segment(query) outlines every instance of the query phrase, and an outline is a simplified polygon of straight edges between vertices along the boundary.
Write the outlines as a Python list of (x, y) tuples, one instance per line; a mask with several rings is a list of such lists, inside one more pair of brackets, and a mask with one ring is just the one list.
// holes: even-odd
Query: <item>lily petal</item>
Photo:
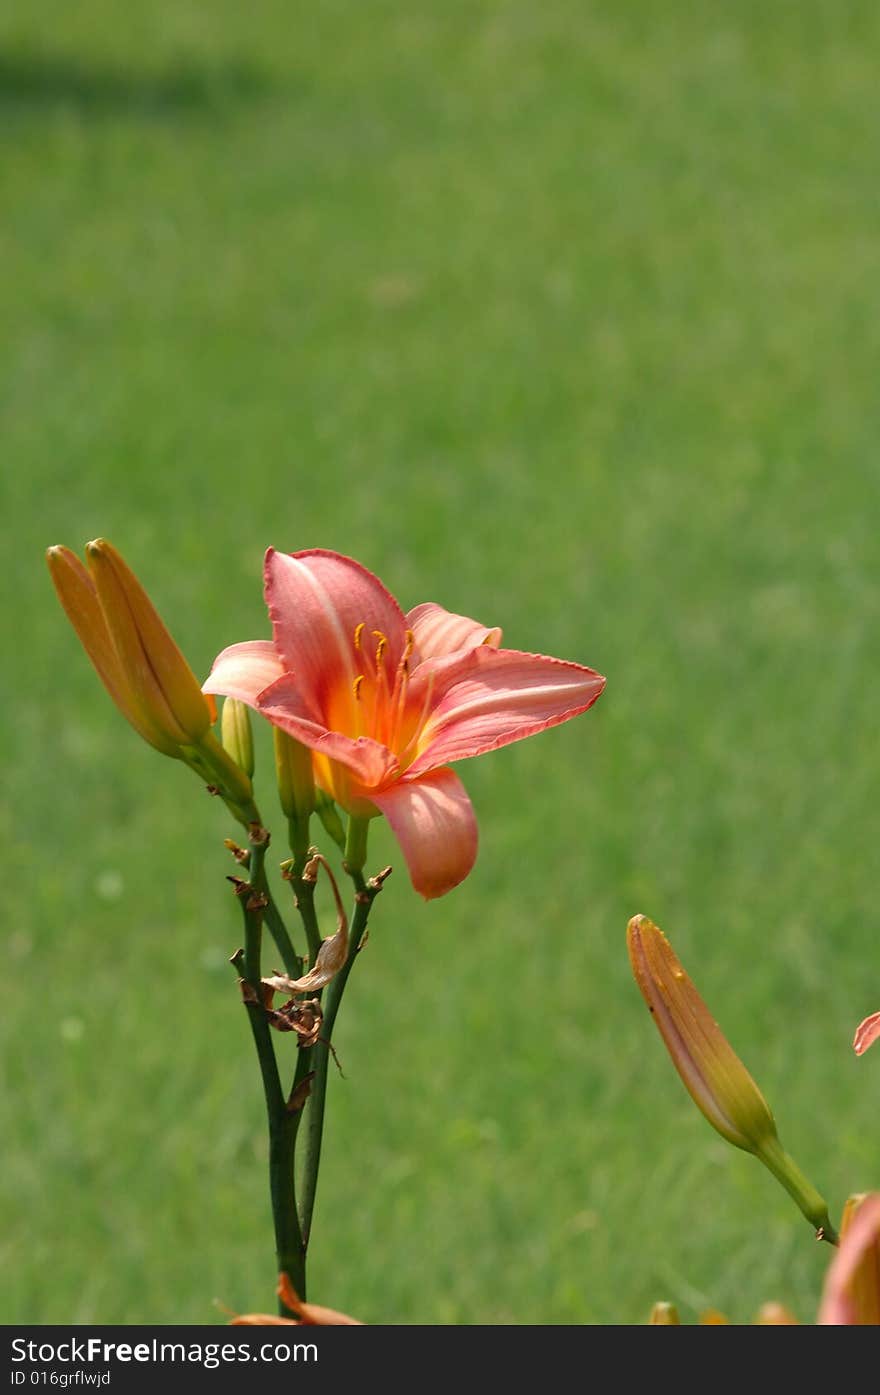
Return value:
[(841, 1243), (827, 1271), (817, 1325), (880, 1325), (880, 1192), (859, 1197), (850, 1198), (841, 1231)]
[(853, 1043), (854, 1050), (857, 1055), (861, 1055), (876, 1041), (880, 1038), (880, 1011), (863, 1020), (859, 1025), (856, 1031)]
[(395, 756), (382, 744), (366, 737), (352, 738), (316, 722), (305, 705), (298, 680), (292, 674), (286, 673), (259, 694), (255, 708), (271, 722), (299, 742), (331, 760), (341, 763), (354, 773), (360, 783), (368, 790), (383, 783), (397, 772), (398, 764)]
[(370, 797), (386, 816), (402, 848), (414, 887), (426, 900), (439, 897), (458, 885), (468, 875), (475, 861), (478, 841), (477, 823), (471, 803), (461, 782), (451, 769), (438, 769), (416, 780), (405, 779)]
[(416, 606), (406, 614), (406, 624), (413, 631), (416, 651), (421, 660), (443, 656), (462, 650), (483, 646), (497, 648), (501, 642), (502, 632), (500, 627), (486, 627), (467, 617), (450, 612), (434, 602), (427, 602)]
[(273, 642), (268, 640), (256, 640), (232, 645), (223, 650), (215, 660), (208, 678), (202, 686), (203, 692), (223, 695), (240, 700), (256, 708), (258, 695), (283, 675), (285, 671)]
[(374, 575), (354, 560), (319, 548), (290, 555), (268, 549), (264, 563), (265, 593), (277, 649), (287, 669), (295, 671), (304, 700), (318, 712), (324, 712), (328, 696), (328, 684), (341, 684), (349, 691), (362, 668), (355, 645), (356, 631), (364, 636), (364, 644), (375, 647), (378, 635), (385, 638), (387, 659), (393, 671), (402, 656), (406, 640), (406, 624), (398, 603)]
[(413, 675), (410, 699), (414, 707), (423, 696), (431, 711), (419, 737), (417, 757), (406, 772), (412, 777), (445, 764), (493, 750), (558, 724), (590, 708), (605, 687), (606, 678), (587, 667), (549, 657), (483, 647), (422, 664)]

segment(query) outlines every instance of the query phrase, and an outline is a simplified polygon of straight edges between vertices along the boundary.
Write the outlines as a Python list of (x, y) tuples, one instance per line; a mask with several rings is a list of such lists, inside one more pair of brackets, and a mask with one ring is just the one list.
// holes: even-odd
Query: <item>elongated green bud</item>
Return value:
[(276, 774), (280, 802), (283, 812), (289, 820), (307, 819), (315, 807), (315, 790), (312, 767), (312, 755), (309, 749), (276, 726), (273, 727)]
[(681, 1325), (678, 1312), (674, 1304), (667, 1302), (656, 1302), (653, 1306), (649, 1320), (649, 1325)]
[(224, 749), (250, 778), (254, 775), (254, 752), (251, 722), (248, 706), (240, 700), (227, 697), (224, 701), (221, 719), (221, 736)]
[(316, 786), (315, 791), (315, 809), (325, 830), (341, 850), (345, 849), (346, 835), (344, 826), (335, 802), (321, 788)]

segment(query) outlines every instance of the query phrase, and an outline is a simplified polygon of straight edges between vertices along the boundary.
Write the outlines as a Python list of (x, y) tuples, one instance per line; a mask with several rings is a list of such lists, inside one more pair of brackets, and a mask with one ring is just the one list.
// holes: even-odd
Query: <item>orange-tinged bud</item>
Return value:
[(717, 1309), (708, 1309), (701, 1313), (699, 1320), (700, 1325), (729, 1325), (729, 1319)]
[(628, 923), (628, 947), (634, 976), (676, 1067), (692, 1098), (714, 1128), (735, 1146), (753, 1153), (776, 1134), (775, 1122), (763, 1095), (719, 1028), (662, 931), (645, 916), (636, 916)]
[(121, 665), (141, 710), (178, 745), (197, 745), (216, 717), (216, 707), (204, 695), (192, 671), (164, 625), (141, 584), (114, 547), (105, 540), (99, 539), (86, 545), (87, 561), (110, 635)]
[(799, 1325), (795, 1316), (781, 1303), (771, 1301), (762, 1305), (756, 1317), (756, 1325)]
[(818, 1320), (819, 1325), (880, 1325), (880, 1193), (851, 1195), (845, 1206), (841, 1227), (841, 1243), (827, 1273)]
[(649, 1325), (681, 1325), (678, 1312), (674, 1304), (660, 1301), (653, 1304), (649, 1320)]
[(94, 581), (77, 556), (64, 546), (52, 546), (47, 551), (47, 562), (57, 595), (77, 635), (101, 680), (118, 709), (145, 740), (167, 756), (179, 756), (179, 743), (161, 722), (156, 722), (140, 703), (114, 643)]
[(628, 924), (627, 939), (632, 971), (682, 1081), (708, 1122), (730, 1143), (757, 1156), (789, 1192), (822, 1239), (836, 1239), (824, 1201), (781, 1147), (772, 1113), (762, 1093), (720, 1029), (662, 931), (645, 916), (637, 915)]

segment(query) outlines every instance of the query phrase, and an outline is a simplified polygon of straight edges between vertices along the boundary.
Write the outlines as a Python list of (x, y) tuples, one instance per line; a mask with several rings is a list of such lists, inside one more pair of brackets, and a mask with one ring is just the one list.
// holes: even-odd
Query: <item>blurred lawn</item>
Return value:
[[(190, 777), (137, 742), (105, 698), (51, 594), (41, 550), (106, 534), (140, 572), (200, 673), (225, 643), (267, 633), (259, 583), (262, 549), (325, 546), (357, 555), (408, 605), (430, 598), (504, 627), (508, 644), (585, 661), (609, 675), (608, 692), (589, 716), (461, 769), (481, 819), (481, 858), (468, 884), (424, 907), (400, 867), (381, 900), (342, 1016), (311, 1264), (311, 1295), (374, 1322), (637, 1322), (661, 1296), (692, 1317), (710, 1303), (743, 1322), (770, 1296), (811, 1319), (828, 1256), (771, 1178), (709, 1131), (675, 1078), (628, 973), (623, 927), (637, 910), (662, 924), (774, 1105), (784, 1142), (838, 1210), (848, 1190), (877, 1186), (876, 1061), (851, 1055), (854, 1024), (880, 1004), (876, 901), (879, 622), (877, 6), (831, 0), (726, 6), (394, 0), (378, 3), (53, 3), (5, 16), (0, 33), (4, 630), (5, 1068), (0, 1317), (7, 1322), (214, 1321), (214, 1298), (242, 1311), (272, 1302), (272, 1264), (261, 1102), (248, 1034), (226, 961), (240, 934), (221, 841), (231, 828)], [(384, 828), (373, 841), (374, 862), (399, 858)], [(264, 740), (262, 805), (272, 804)]]

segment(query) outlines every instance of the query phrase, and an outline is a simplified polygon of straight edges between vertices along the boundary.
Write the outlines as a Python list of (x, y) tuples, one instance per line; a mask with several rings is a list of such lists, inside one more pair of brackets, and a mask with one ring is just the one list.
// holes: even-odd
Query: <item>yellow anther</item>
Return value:
[(407, 660), (412, 653), (415, 643), (415, 637), (414, 633), (411, 629), (407, 629), (405, 633), (405, 646), (403, 655), (403, 659)]
[(361, 635), (365, 627), (365, 622), (360, 622), (356, 627), (354, 631), (354, 647), (356, 651), (360, 650)]
[(378, 641), (376, 649), (375, 662), (378, 669), (385, 650), (388, 644), (387, 638), (380, 632), (375, 630), (371, 633), (376, 637)]
[(354, 679), (353, 686), (353, 693), (356, 701), (360, 701), (360, 693), (361, 687), (364, 681), (364, 675), (360, 674)]

